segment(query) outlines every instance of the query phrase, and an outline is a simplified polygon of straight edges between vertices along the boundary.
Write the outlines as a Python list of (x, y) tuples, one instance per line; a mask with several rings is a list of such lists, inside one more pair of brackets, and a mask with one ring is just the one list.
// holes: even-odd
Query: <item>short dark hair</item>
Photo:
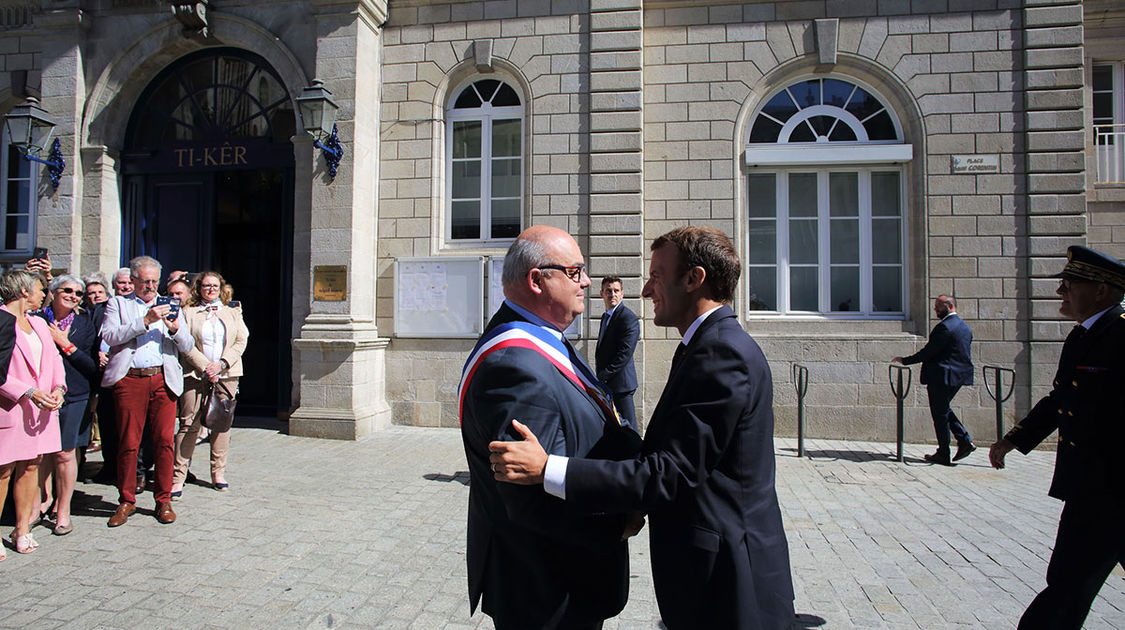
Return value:
[(673, 230), (657, 238), (651, 246), (651, 250), (655, 251), (670, 243), (678, 249), (681, 274), (697, 266), (702, 268), (705, 272), (704, 286), (709, 288), (711, 298), (722, 303), (732, 303), (738, 280), (741, 274), (741, 263), (733, 244), (725, 234), (716, 228), (700, 226), (684, 226)]
[(623, 283), (620, 277), (615, 275), (608, 275), (602, 278), (601, 285), (603, 288), (607, 285), (615, 282), (621, 284)]
[(940, 294), (936, 299), (952, 309), (956, 309), (956, 301), (954, 297), (948, 294)]

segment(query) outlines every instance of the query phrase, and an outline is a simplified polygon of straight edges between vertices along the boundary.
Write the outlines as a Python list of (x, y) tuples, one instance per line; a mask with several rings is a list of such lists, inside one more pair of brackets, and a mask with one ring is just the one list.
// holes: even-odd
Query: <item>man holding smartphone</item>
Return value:
[(193, 341), (189, 331), (170, 316), (172, 306), (158, 303), (157, 292), (161, 275), (161, 263), (146, 255), (130, 260), (130, 276), (134, 290), (133, 294), (115, 297), (108, 301), (101, 331), (102, 339), (111, 347), (101, 386), (113, 389), (119, 442), (116, 463), (119, 506), (108, 522), (109, 527), (121, 526), (135, 512), (137, 452), (147, 424), (150, 432), (156, 471), (155, 483), (156, 519), (165, 525), (177, 519), (170, 505), (174, 452), (174, 436), (177, 400), (183, 390), (183, 375), (178, 355), (191, 349)]

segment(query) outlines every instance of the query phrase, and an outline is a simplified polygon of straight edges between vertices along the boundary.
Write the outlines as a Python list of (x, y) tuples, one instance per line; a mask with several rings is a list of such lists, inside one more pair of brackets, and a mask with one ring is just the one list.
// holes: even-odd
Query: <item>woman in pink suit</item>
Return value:
[(15, 475), (14, 494), (17, 526), (10, 536), (12, 545), (18, 553), (31, 553), (38, 545), (30, 533), (30, 521), (37, 493), (38, 468), (42, 455), (59, 451), (61, 447), (57, 410), (61, 407), (66, 390), (64, 366), (46, 322), (39, 318), (27, 317), (27, 311), (41, 307), (44, 299), (44, 287), (39, 275), (23, 270), (12, 270), (0, 277), (0, 298), (5, 303), (1, 308), (15, 317), (15, 342), (5, 381), (0, 387), (0, 506), (6, 496), (10, 476)]

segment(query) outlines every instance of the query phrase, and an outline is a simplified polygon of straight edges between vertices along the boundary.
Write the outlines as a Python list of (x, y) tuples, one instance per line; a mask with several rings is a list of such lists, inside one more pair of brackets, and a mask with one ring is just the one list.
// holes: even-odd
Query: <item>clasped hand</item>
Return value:
[(32, 393), (31, 398), (32, 403), (42, 409), (53, 411), (62, 407), (64, 395), (62, 391), (57, 389), (49, 394), (42, 390), (37, 389)]

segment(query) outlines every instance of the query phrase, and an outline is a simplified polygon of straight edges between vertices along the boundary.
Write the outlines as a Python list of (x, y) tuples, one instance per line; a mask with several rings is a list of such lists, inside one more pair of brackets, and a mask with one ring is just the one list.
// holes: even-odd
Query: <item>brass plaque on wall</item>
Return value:
[(314, 301), (345, 301), (347, 297), (347, 266), (340, 265), (336, 266), (314, 266)]

